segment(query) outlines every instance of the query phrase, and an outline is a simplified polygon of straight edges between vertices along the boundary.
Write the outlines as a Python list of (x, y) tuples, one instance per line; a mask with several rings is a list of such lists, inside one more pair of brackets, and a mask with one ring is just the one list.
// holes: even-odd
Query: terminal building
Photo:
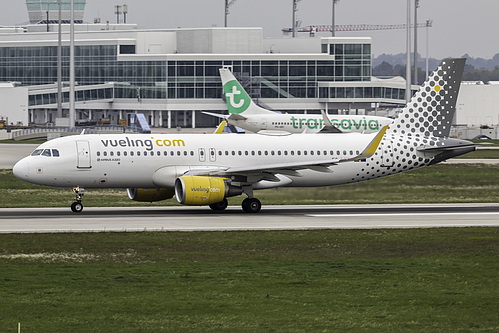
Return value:
[[(214, 127), (219, 120), (206, 115), (202, 111), (226, 113), (227, 108), (222, 98), (222, 88), (218, 69), (224, 66), (230, 67), (256, 101), (273, 110), (285, 112), (319, 112), (324, 109), (331, 113), (364, 113), (381, 105), (404, 105), (405, 81), (394, 79), (382, 80), (371, 77), (371, 38), (264, 38), (262, 28), (220, 28), (141, 30), (135, 24), (81, 23), (75, 25), (76, 123), (84, 123), (105, 120), (111, 124), (118, 124), (131, 113), (143, 113), (153, 127)], [(19, 110), (25, 110), (23, 122), (34, 124), (52, 124), (60, 117), (68, 117), (69, 86), (69, 26), (63, 14), (62, 39), (63, 115), (57, 115), (57, 87), (58, 5), (50, 4), (48, 12), (42, 0), (26, 0), (31, 22), (24, 27), (0, 27), (0, 81), (26, 92), (26, 103), (20, 103)], [(75, 22), (82, 22), (85, 0), (77, 0), (79, 15), (75, 15)], [(63, 13), (67, 10), (68, 0), (63, 0)], [(10, 94), (7, 89), (0, 89), (7, 99)]]
[[(401, 78), (383, 79), (372, 77), (371, 38), (314, 37), (300, 38), (264, 38), (262, 28), (139, 29), (136, 24), (84, 23), (83, 16), (86, 0), (75, 0), (75, 77), (76, 123), (121, 125), (127, 122), (131, 114), (143, 113), (151, 127), (176, 128), (215, 127), (220, 120), (202, 112), (227, 114), (227, 107), (222, 97), (222, 88), (218, 68), (229, 67), (258, 104), (276, 111), (294, 113), (318, 113), (322, 109), (331, 114), (371, 114), (384, 115), (383, 108), (395, 108), (405, 104), (405, 80)], [(0, 109), (0, 117), (9, 116), (9, 123), (52, 125), (69, 115), (69, 0), (62, 0), (62, 115), (58, 108), (58, 47), (59, 9), (56, 3), (47, 4), (46, 0), (26, 0), (31, 23), (21, 27), (0, 27), (0, 98), (5, 102)]]

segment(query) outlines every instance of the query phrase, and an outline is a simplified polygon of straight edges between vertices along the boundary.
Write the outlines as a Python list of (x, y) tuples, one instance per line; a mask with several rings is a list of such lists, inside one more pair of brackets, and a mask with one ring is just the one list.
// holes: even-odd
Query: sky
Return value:
[[(467, 54), (475, 58), (479, 57), (489, 59), (499, 52), (499, 38), (497, 16), (499, 9), (499, 0), (420, 0), (420, 7), (418, 11), (418, 22), (423, 23), (429, 18), (434, 22), (428, 33), (429, 56), (434, 58), (457, 57)], [(102, 22), (115, 22), (114, 5), (127, 3), (129, 10), (126, 22), (138, 24), (139, 28), (193, 28), (217, 26), (221, 28), (224, 24), (224, 0), (87, 0), (84, 21), (93, 22), (95, 17), (100, 17)], [(263, 27), (264, 37), (282, 37), (281, 29), (292, 25), (292, 0), (236, 0), (230, 8), (228, 19), (228, 27)], [(407, 19), (407, 0), (339, 0), (336, 6), (336, 24), (341, 25), (368, 24), (405, 24)], [(372, 38), (372, 50), (374, 57), (384, 53), (391, 54), (404, 53), (406, 48), (406, 31), (402, 29), (398, 30), (348, 32), (337, 32), (336, 36), (343, 37), (355, 36)], [(302, 26), (331, 24), (332, 0), (299, 0), (297, 16)], [(25, 0), (1, 0), (4, 10), (0, 11), (0, 24), (5, 26), (20, 25), (28, 21)], [(426, 29), (419, 29), (418, 38), (418, 51), (424, 58), (426, 55)], [(298, 33), (299, 38), (308, 38), (308, 33)], [(329, 36), (331, 33), (320, 33), (319, 36)]]

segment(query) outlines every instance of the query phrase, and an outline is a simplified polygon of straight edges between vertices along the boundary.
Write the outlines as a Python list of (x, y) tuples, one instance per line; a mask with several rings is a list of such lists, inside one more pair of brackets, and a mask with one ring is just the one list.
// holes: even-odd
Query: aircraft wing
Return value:
[(336, 158), (332, 159), (322, 159), (310, 161), (301, 161), (290, 163), (279, 163), (256, 165), (237, 167), (218, 167), (206, 169), (192, 169), (187, 173), (188, 175), (211, 176), (220, 177), (243, 176), (247, 177), (252, 176), (255, 182), (265, 179), (275, 179), (275, 174), (280, 174), (294, 176), (301, 176), (297, 171), (308, 169), (321, 172), (333, 172), (329, 167), (339, 163), (360, 161), (370, 157), (375, 153), (388, 127), (386, 125), (373, 139), (360, 154), (351, 158), (340, 159)]

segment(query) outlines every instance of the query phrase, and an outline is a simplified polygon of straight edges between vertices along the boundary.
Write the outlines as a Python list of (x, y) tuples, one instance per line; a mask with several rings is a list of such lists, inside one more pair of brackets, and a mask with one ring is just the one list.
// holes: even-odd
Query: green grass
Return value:
[[(332, 204), (373, 203), (412, 203), (467, 202), (499, 202), (499, 165), (467, 164), (465, 165), (437, 165), (379, 179), (353, 184), (332, 187), (310, 188), (285, 188), (274, 190), (257, 191), (256, 196), (262, 201), (263, 205), (274, 204)], [(43, 187), (26, 183), (16, 179), (13, 175), (11, 170), (0, 170), (0, 207), (69, 207), (73, 200), (72, 189)], [(107, 189), (103, 190), (87, 189), (83, 200), (85, 207), (106, 206), (151, 206), (178, 205), (174, 199), (152, 203), (140, 203), (129, 200), (125, 189)], [(239, 205), (242, 200), (240, 196), (228, 199), (230, 205)]]
[(0, 332), (14, 332), (20, 321), (24, 332), (325, 332), (495, 332), (499, 330), (499, 290), (497, 286), (499, 239), (499, 228), (447, 228), (443, 229), (397, 230), (262, 231), (258, 232), (81, 233), (77, 234), (0, 234), (0, 282)]
[(499, 149), (482, 149), (484, 150), (479, 150), (468, 153), (467, 154), (456, 157), (457, 158), (468, 159), (472, 158), (477, 159), (498, 159), (499, 157)]

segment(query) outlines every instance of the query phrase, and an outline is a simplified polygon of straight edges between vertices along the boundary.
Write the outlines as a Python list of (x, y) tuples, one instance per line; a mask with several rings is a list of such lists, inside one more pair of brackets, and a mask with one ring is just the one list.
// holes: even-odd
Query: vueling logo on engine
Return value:
[(207, 194), (211, 192), (212, 193), (220, 193), (221, 191), (221, 189), (220, 188), (208, 187), (204, 187), (201, 186), (197, 187), (191, 187), (191, 191), (196, 192), (204, 192)]
[(226, 98), (230, 114), (231, 113), (241, 113), (245, 111), (249, 107), (250, 103), (250, 98), (244, 90), (236, 80), (228, 81), (224, 86), (224, 91)]

